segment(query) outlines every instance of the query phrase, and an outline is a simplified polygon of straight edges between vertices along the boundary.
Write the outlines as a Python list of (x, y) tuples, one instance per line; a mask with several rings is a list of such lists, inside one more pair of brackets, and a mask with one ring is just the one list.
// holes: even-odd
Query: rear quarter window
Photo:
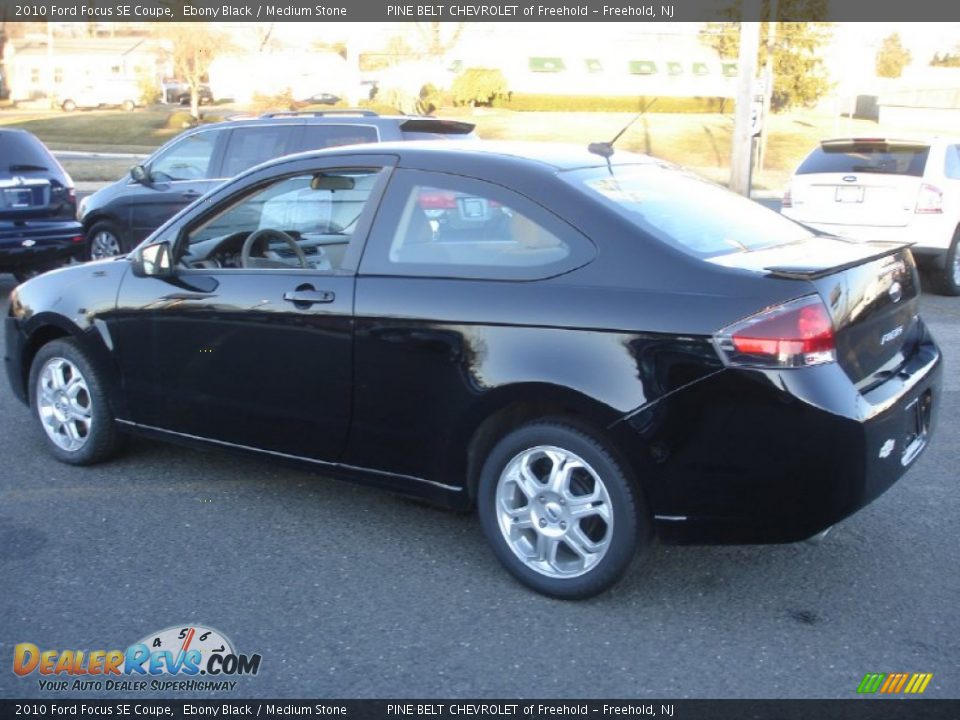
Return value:
[(928, 146), (909, 146), (889, 144), (845, 144), (841, 145), (828, 145), (817, 148), (806, 158), (797, 170), (796, 174), (841, 173), (845, 174), (866, 173), (901, 175), (921, 177), (924, 173), (929, 150)]
[(335, 125), (331, 124), (327, 125), (316, 124), (304, 126), (300, 141), (300, 149), (305, 151), (345, 145), (373, 143), (378, 142), (379, 134), (376, 127), (369, 125)]

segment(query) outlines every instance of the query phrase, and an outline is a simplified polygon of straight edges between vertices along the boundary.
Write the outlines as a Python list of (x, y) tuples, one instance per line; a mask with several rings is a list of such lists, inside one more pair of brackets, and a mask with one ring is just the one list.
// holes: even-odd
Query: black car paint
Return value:
[[(566, 274), (533, 282), (500, 282), (365, 274), (366, 256), (387, 241), (383, 216), (355, 235), (365, 239), (363, 261), (354, 255), (340, 274), (183, 270), (171, 279), (139, 278), (123, 258), (65, 270), (36, 279), (17, 290), (7, 323), (7, 369), (16, 393), (24, 400), (27, 367), (38, 345), (53, 334), (71, 334), (110, 369), (117, 387), (115, 413), (126, 429), (188, 443), (213, 444), (267, 455), (463, 509), (472, 504), (478, 465), (500, 429), (512, 422), (555, 414), (575, 414), (606, 434), (640, 483), (662, 539), (672, 542), (783, 542), (806, 538), (847, 516), (879, 495), (905, 471), (896, 458), (878, 454), (885, 439), (910, 435), (912, 401), (932, 397), (935, 412), (941, 373), (940, 352), (918, 318), (897, 371), (858, 388), (844, 363), (780, 371), (724, 367), (711, 340), (714, 332), (765, 307), (818, 291), (837, 314), (859, 312), (875, 298), (853, 297), (829, 271), (791, 277), (705, 262), (643, 236), (628, 222), (557, 179), (557, 168), (572, 163), (563, 156), (536, 161), (462, 149), (453, 155), (458, 172), (513, 188), (598, 243), (594, 261)], [(359, 164), (384, 168), (384, 183), (393, 166), (434, 172), (450, 170), (447, 154), (416, 146), (378, 146), (366, 151), (314, 153), (281, 162), (284, 172)], [(212, 210), (218, 203), (278, 174), (277, 166), (263, 166), (222, 187), (158, 230), (150, 241), (176, 241), (181, 228)], [(277, 301), (282, 294), (307, 280), (343, 301), (336, 305), (302, 309)], [(908, 252), (894, 254), (904, 281), (915, 282), (916, 272)], [(831, 242), (826, 242), (820, 264), (829, 268)]]

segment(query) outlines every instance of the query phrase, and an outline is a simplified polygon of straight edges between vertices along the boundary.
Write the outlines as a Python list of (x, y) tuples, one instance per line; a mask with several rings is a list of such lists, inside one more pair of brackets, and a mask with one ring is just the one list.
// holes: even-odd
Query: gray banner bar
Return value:
[[(7, 21), (111, 21), (122, 22), (145, 21), (248, 21), (252, 22), (321, 21), (377, 22), (390, 21), (474, 21), (643, 22), (733, 20), (766, 20), (769, 3), (763, 2), (755, 17), (742, 17), (741, 5), (757, 5), (733, 0), (668, 0), (664, 2), (609, 0), (544, 0), (540, 2), (477, 0), (473, 2), (383, 0), (176, 0), (0, 0), (0, 19)], [(960, 21), (960, 2), (939, 0), (779, 0), (776, 20), (786, 21)]]

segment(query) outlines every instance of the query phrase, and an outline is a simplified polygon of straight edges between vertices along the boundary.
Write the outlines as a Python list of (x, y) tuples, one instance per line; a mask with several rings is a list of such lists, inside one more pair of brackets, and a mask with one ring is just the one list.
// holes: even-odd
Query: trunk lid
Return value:
[(859, 243), (819, 235), (806, 240), (770, 248), (715, 257), (710, 262), (728, 267), (767, 273), (775, 277), (809, 281), (827, 307), (834, 325), (838, 362), (858, 387), (864, 390), (895, 373), (913, 353), (922, 333), (918, 313), (919, 283), (915, 265), (907, 245), (900, 243)]

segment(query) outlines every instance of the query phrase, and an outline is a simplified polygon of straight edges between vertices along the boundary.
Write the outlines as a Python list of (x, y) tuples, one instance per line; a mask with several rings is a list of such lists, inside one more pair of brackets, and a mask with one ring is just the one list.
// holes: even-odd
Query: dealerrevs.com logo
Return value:
[(239, 654), (229, 639), (218, 631), (207, 627), (186, 625), (170, 627), (150, 635), (124, 649), (105, 650), (41, 649), (33, 643), (19, 643), (14, 647), (13, 670), (20, 677), (38, 676), (39, 689), (49, 691), (232, 691), (237, 683), (234, 677), (259, 673), (261, 654)]

